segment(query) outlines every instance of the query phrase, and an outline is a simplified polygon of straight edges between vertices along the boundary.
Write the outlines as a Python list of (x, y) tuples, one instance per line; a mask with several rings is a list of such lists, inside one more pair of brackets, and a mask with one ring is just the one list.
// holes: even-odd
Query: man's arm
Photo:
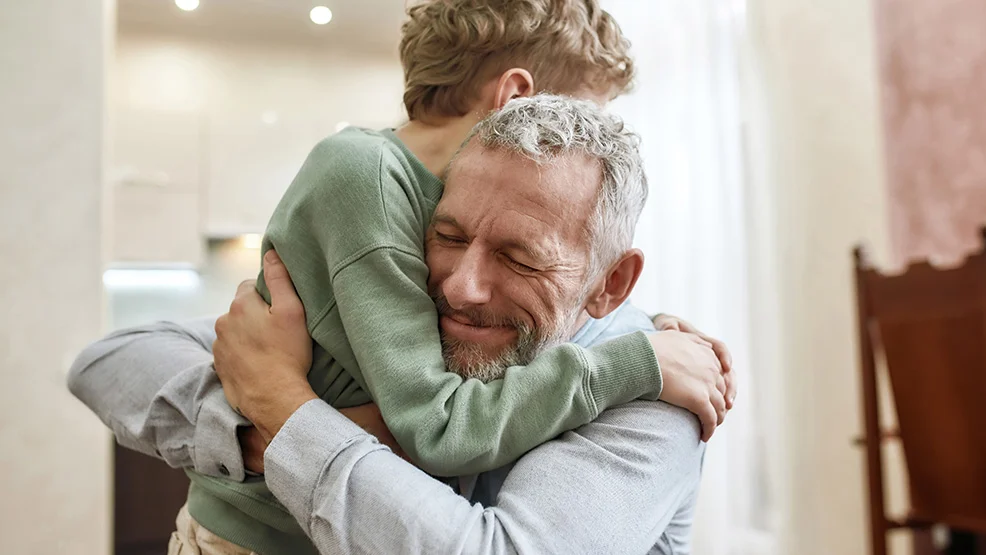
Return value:
[(509, 475), (494, 507), (474, 506), (442, 484), (397, 457), (337, 411), (315, 397), (305, 377), (311, 347), (298, 301), (284, 271), (275, 280), (271, 271), (279, 265), (264, 265), (273, 300), (269, 308), (248, 283), (241, 287), (229, 313), (217, 321), (218, 339), (214, 346), (215, 366), (231, 404), (241, 407), (270, 445), (265, 456), (267, 483), (324, 553), (461, 552), (644, 552), (660, 541), (677, 510), (692, 500), (698, 481), (703, 450), (696, 418), (665, 403), (632, 403), (606, 411), (594, 422), (538, 447), (521, 459)]
[(678, 508), (688, 502), (699, 479), (703, 448), (698, 421), (686, 411), (660, 402), (633, 402), (604, 412), (597, 420), (541, 446), (522, 457), (510, 472), (493, 508), (473, 505), (446, 486), (398, 458), (325, 403), (317, 400), (304, 404), (282, 426), (265, 453), (267, 483), (312, 538), (321, 553), (645, 553), (658, 542)]
[(203, 474), (242, 480), (244, 476), (243, 461), (236, 433), (238, 426), (248, 426), (249, 422), (234, 412), (227, 403), (212, 366), (211, 346), (215, 338), (214, 319), (208, 318), (181, 324), (162, 322), (120, 330), (90, 345), (78, 356), (69, 373), (68, 388), (110, 427), (119, 443), (128, 448), (162, 459), (172, 467), (190, 467)]

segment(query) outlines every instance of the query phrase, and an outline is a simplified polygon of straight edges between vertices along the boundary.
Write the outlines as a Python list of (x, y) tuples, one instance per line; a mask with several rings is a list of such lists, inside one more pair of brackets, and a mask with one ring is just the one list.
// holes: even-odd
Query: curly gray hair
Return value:
[(595, 208), (589, 220), (587, 232), (591, 247), (588, 276), (593, 276), (613, 263), (632, 246), (635, 227), (646, 201), (648, 189), (639, 152), (639, 137), (626, 128), (619, 117), (605, 112), (595, 103), (556, 95), (541, 94), (530, 97), (512, 100), (501, 110), (491, 114), (474, 127), (463, 146), (475, 138), (483, 147), (517, 153), (541, 164), (565, 155), (582, 154), (599, 161), (602, 168), (602, 181)]

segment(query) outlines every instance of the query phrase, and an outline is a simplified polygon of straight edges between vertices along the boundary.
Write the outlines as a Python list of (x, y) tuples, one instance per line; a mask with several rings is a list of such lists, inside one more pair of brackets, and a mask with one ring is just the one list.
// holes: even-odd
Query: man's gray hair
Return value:
[(599, 161), (602, 169), (602, 184), (587, 229), (590, 246), (589, 276), (593, 276), (613, 263), (632, 246), (635, 227), (647, 198), (647, 184), (639, 151), (639, 137), (626, 128), (619, 117), (606, 112), (594, 103), (556, 95), (540, 94), (532, 97), (512, 100), (501, 110), (493, 113), (475, 127), (466, 142), (476, 138), (482, 147), (518, 153), (538, 163), (549, 162), (559, 157), (574, 154), (582, 154)]

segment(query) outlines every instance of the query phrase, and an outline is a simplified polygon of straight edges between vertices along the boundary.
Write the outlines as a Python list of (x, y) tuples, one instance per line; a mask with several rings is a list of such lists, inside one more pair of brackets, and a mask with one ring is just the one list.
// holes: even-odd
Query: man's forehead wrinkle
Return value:
[[(528, 216), (539, 221), (548, 226), (555, 226), (559, 224), (561, 219), (565, 217), (565, 203), (552, 202), (545, 191), (541, 190), (540, 184), (535, 188), (522, 188), (515, 196), (516, 199), (526, 204), (526, 206), (522, 206), (515, 209), (510, 208), (509, 211), (517, 212)], [(547, 220), (548, 216), (555, 218), (560, 221), (551, 222)], [(534, 208), (526, 212), (519, 211), (524, 208)], [(545, 217), (539, 217), (540, 213), (546, 213)]]

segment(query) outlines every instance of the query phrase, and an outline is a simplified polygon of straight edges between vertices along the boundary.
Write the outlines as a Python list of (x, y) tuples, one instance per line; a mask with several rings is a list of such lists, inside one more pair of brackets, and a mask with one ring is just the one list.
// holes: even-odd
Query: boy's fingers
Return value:
[(717, 426), (723, 424), (727, 411), (726, 404), (724, 398), (717, 391), (713, 391), (710, 397), (710, 399), (715, 409), (717, 421), (716, 422)]
[(728, 409), (732, 410), (737, 393), (737, 387), (734, 372), (728, 372), (723, 375), (726, 385), (725, 399), (727, 404)]
[(710, 402), (704, 406), (699, 415), (700, 421), (701, 421), (702, 433), (701, 441), (708, 442), (717, 426), (718, 416), (714, 407)]
[(712, 342), (712, 347), (722, 364), (724, 372), (730, 372), (732, 365), (732, 359), (731, 354), (723, 341), (709, 338)]

